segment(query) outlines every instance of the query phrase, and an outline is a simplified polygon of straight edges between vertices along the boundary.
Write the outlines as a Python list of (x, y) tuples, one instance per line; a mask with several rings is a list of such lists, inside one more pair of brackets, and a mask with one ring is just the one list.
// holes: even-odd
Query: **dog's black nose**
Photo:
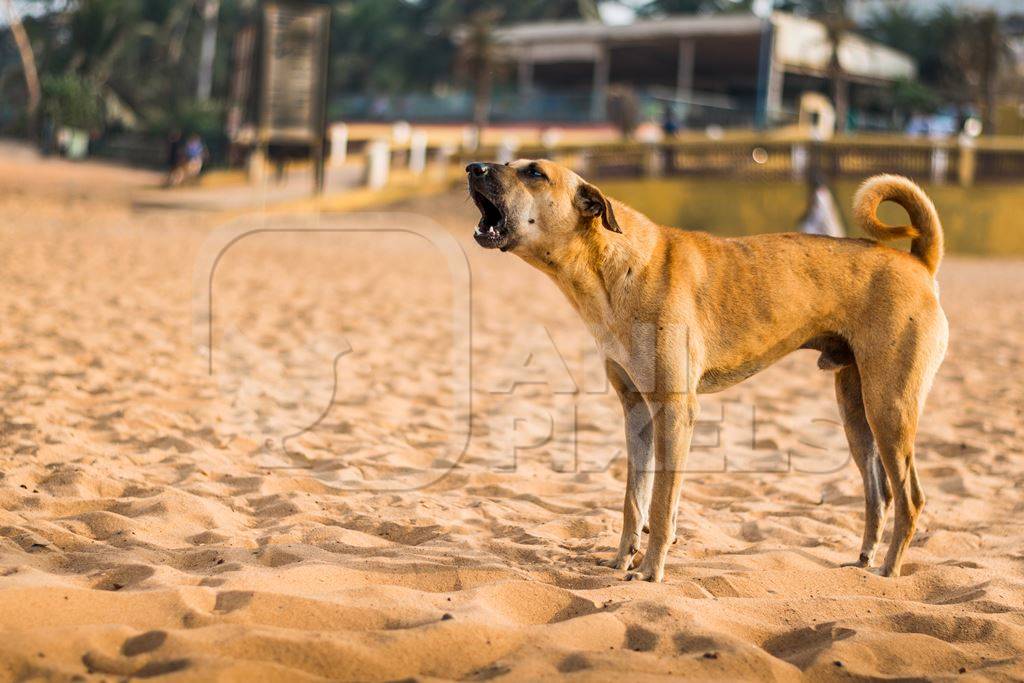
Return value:
[(466, 170), (470, 175), (477, 176), (483, 176), (489, 171), (489, 165), (485, 163), (475, 162), (467, 165)]

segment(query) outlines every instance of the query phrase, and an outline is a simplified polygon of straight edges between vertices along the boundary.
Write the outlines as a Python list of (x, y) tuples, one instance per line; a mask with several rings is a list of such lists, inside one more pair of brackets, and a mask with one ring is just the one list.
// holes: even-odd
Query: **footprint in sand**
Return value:
[(155, 568), (145, 565), (122, 565), (104, 571), (98, 574), (98, 580), (91, 586), (95, 590), (117, 591), (127, 588), (133, 588), (155, 574)]
[(154, 651), (163, 645), (167, 638), (167, 634), (165, 631), (156, 630), (143, 633), (125, 640), (121, 648), (121, 654), (129, 657)]
[(213, 611), (221, 613), (229, 613), (243, 608), (250, 604), (255, 594), (251, 591), (226, 591), (217, 594), (216, 600)]

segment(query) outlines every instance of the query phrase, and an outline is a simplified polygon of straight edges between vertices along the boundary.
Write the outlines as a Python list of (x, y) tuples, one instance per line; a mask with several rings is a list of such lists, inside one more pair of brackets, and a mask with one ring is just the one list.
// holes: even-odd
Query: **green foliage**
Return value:
[(892, 46), (910, 55), (917, 63), (919, 80), (933, 87), (941, 85), (951, 67), (957, 66), (950, 63), (950, 49), (960, 29), (962, 18), (946, 6), (934, 13), (924, 15), (904, 5), (888, 4), (868, 18), (865, 28), (868, 35), (882, 43)]
[(597, 15), (594, 0), (521, 0), (515, 3), (498, 0), (349, 0), (336, 4), (332, 18), (331, 73), (331, 91), (363, 91), (383, 93), (426, 91), (450, 82), (459, 54), (455, 34), (481, 17), (487, 17), (493, 25), (545, 20), (574, 19)]
[(752, 0), (650, 0), (637, 8), (637, 15), (643, 17), (660, 16), (678, 14), (707, 14), (737, 12), (750, 12)]
[(892, 106), (895, 110), (905, 112), (917, 112), (934, 113), (939, 107), (941, 100), (937, 93), (931, 88), (917, 80), (899, 80), (893, 86), (891, 92)]
[[(876, 13), (870, 20), (867, 27), (872, 37), (909, 53), (918, 64), (919, 82), (932, 90), (936, 99), (962, 104), (971, 104), (985, 118), (986, 130), (991, 130), (997, 96), (997, 80), (1009, 54), (1008, 44), (999, 20), (994, 13), (958, 11), (945, 6), (925, 14), (899, 5), (891, 5)], [(918, 99), (925, 94), (922, 90), (904, 87), (893, 94), (898, 101), (902, 97), (922, 109), (926, 109)]]
[(213, 101), (202, 102), (190, 99), (181, 101), (177, 107), (156, 113), (151, 113), (147, 120), (155, 133), (167, 130), (179, 130), (184, 134), (197, 133), (207, 141), (222, 134), (223, 124), (223, 107), (220, 103)]
[[(136, 113), (146, 129), (178, 124), (210, 131), (228, 96), (233, 65), (233, 41), (243, 27), (259, 24), (261, 0), (220, 0), (212, 97), (222, 105), (200, 113), (193, 107), (202, 27), (201, 0), (22, 0), (17, 4), (28, 9), (24, 23), (34, 46), (41, 75), (57, 78), (69, 75), (89, 82), (105, 102), (112, 96)], [(438, 92), (454, 86), (480, 90), (500, 90), (508, 74), (498, 70), (494, 59), (478, 59), (490, 50), (459, 45), (468, 28), (485, 22), (488, 27), (531, 21), (552, 21), (597, 17), (595, 0), (333, 0), (329, 92), (334, 96), (345, 93), (383, 94)], [(907, 7), (925, 7), (928, 3), (885, 3), (862, 29), (873, 38), (912, 54), (919, 66), (919, 84), (900, 84), (891, 95), (897, 107), (932, 108), (936, 95), (945, 100), (983, 103), (994, 91), (992, 71), (999, 63), (998, 27), (979, 15), (939, 9), (913, 11)], [(752, 0), (628, 0), (641, 16), (654, 17), (682, 13), (750, 12)], [(776, 0), (775, 8), (821, 18), (841, 32), (849, 28), (842, 21), (852, 0)], [(21, 101), (16, 66), (3, 70), (4, 62), (14, 59), (0, 53), (0, 101)], [(481, 62), (488, 62), (488, 77), (493, 83), (482, 89)]]
[(44, 114), (54, 121), (56, 125), (91, 130), (103, 124), (103, 114), (100, 98), (93, 84), (81, 77), (71, 74), (57, 76), (47, 75), (42, 78), (42, 104)]

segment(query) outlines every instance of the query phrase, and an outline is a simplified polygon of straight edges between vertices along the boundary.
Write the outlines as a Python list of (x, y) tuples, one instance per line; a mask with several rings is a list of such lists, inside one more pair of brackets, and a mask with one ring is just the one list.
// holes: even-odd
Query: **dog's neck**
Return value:
[(658, 237), (658, 228), (645, 217), (626, 206), (616, 203), (616, 213), (632, 214), (627, 232), (618, 233), (605, 229), (597, 217), (591, 225), (582, 225), (577, 234), (569, 243), (555, 247), (551, 251), (535, 255), (524, 255), (524, 259), (547, 274), (563, 292), (587, 324), (611, 318), (605, 314), (610, 309), (620, 309), (633, 301), (636, 288), (643, 279), (639, 276), (647, 266)]

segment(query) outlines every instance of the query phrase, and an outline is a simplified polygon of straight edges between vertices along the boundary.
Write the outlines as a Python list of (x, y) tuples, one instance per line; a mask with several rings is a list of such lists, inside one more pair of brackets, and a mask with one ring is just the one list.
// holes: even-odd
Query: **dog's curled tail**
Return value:
[[(854, 198), (854, 217), (862, 229), (872, 237), (880, 241), (911, 237), (911, 253), (921, 260), (931, 274), (935, 275), (943, 254), (943, 234), (941, 224), (933, 203), (920, 187), (906, 177), (884, 174), (869, 178), (861, 185)], [(877, 208), (883, 201), (894, 201), (907, 211), (911, 224), (892, 226), (880, 222), (877, 217)]]

